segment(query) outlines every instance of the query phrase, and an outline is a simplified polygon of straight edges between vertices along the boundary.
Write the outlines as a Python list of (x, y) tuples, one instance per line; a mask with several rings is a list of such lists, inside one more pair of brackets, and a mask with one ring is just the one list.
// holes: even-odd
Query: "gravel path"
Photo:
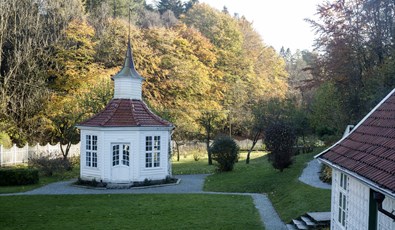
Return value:
[(278, 215), (267, 196), (265, 194), (247, 193), (234, 193), (212, 192), (204, 192), (203, 189), (204, 181), (208, 174), (201, 174), (199, 175), (178, 175), (174, 177), (181, 179), (180, 184), (152, 187), (143, 187), (127, 189), (91, 189), (84, 187), (78, 187), (72, 185), (75, 180), (65, 181), (53, 183), (34, 190), (22, 193), (4, 194), (0, 194), (0, 196), (21, 195), (55, 195), (78, 194), (210, 194), (233, 195), (251, 196), (253, 198), (254, 204), (260, 214), (261, 220), (267, 230), (279, 230), (286, 229), (285, 225), (281, 220)]
[(317, 188), (326, 189), (331, 189), (331, 185), (323, 182), (319, 179), (319, 174), (321, 167), (321, 163), (316, 159), (312, 159), (314, 160), (310, 161), (304, 170), (299, 178), (300, 181), (304, 183)]

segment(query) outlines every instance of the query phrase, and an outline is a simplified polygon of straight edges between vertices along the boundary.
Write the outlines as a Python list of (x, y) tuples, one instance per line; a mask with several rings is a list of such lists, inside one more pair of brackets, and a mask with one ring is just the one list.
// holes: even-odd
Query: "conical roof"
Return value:
[(130, 40), (128, 40), (128, 45), (126, 53), (125, 61), (123, 67), (116, 75), (112, 77), (112, 79), (123, 78), (131, 78), (143, 80), (145, 79), (136, 71), (132, 54), (132, 50), (131, 47)]

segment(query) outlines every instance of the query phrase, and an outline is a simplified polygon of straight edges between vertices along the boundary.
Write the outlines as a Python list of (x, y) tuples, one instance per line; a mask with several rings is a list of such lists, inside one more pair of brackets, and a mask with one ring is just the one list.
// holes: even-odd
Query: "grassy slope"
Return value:
[(203, 195), (117, 195), (78, 195), (56, 196), (22, 196), (0, 197), (0, 229), (263, 229), (258, 214), (250, 196)]
[(281, 172), (274, 170), (267, 160), (265, 156), (253, 159), (248, 166), (243, 162), (238, 163), (234, 171), (232, 172), (215, 174), (210, 176), (206, 179), (205, 187), (205, 191), (240, 192), (267, 193), (275, 208), (284, 222), (288, 222), (292, 219), (301, 215), (308, 211), (330, 211), (330, 191), (311, 187), (300, 182), (298, 179), (307, 162), (310, 161), (315, 153), (312, 154), (306, 154), (297, 156), (292, 167)]

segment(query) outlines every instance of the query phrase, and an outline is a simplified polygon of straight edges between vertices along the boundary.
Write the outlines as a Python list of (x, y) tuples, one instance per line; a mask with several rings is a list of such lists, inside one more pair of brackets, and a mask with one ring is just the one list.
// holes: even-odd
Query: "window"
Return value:
[(113, 144), (112, 147), (112, 165), (115, 166), (122, 164), (122, 165), (129, 166), (130, 156), (130, 145), (128, 144)]
[(113, 166), (119, 165), (119, 145), (113, 145)]
[(146, 168), (156, 167), (160, 167), (160, 136), (146, 136)]
[(97, 168), (97, 164), (98, 160), (97, 155), (97, 142), (98, 140), (96, 135), (86, 135), (86, 166), (88, 167), (92, 167)]
[(346, 194), (348, 185), (347, 186), (348, 180), (348, 178), (346, 174), (340, 173), (340, 179), (339, 198), (339, 202), (338, 217), (338, 221), (341, 225), (345, 227), (346, 225), (345, 221), (346, 219), (347, 200), (347, 198)]
[(129, 166), (129, 145), (123, 145), (123, 158), (122, 162), (124, 166), (125, 165)]

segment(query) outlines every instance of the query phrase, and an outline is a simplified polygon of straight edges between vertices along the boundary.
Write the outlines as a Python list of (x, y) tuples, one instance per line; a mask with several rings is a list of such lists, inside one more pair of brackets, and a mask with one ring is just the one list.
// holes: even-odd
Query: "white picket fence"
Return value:
[[(53, 145), (48, 144), (44, 146), (38, 145), (32, 146), (26, 145), (21, 148), (18, 147), (14, 144), (12, 148), (8, 149), (0, 145), (0, 166), (9, 166), (21, 164), (27, 164), (30, 157), (39, 155), (43, 156), (50, 155), (61, 155), (60, 143)], [(76, 144), (71, 146), (68, 156), (79, 156), (80, 152), (80, 144)], [(65, 146), (64, 147), (65, 150)]]

